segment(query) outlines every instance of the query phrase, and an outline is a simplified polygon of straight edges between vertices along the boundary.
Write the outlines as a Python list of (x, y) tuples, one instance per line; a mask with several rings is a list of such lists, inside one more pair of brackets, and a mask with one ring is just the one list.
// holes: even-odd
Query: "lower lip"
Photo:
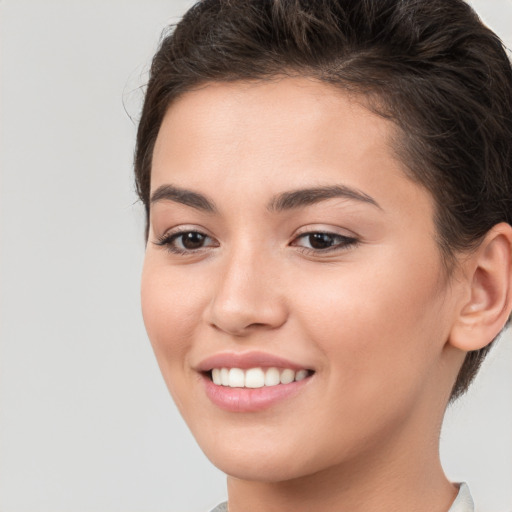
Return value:
[(214, 384), (206, 375), (204, 381), (206, 394), (211, 401), (217, 406), (224, 410), (232, 412), (255, 412), (264, 410), (271, 407), (279, 402), (292, 397), (300, 391), (312, 379), (310, 377), (287, 384), (281, 384), (274, 386), (266, 386), (259, 388), (234, 388)]

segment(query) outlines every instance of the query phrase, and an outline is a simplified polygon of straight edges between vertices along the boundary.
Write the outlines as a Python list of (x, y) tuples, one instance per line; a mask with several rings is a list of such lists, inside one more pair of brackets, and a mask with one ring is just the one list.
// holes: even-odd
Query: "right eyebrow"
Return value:
[(150, 201), (151, 204), (161, 201), (172, 201), (209, 213), (216, 213), (217, 209), (213, 201), (202, 194), (168, 184), (158, 187), (152, 195)]
[(375, 199), (362, 191), (343, 185), (333, 185), (329, 186), (324, 186), (294, 190), (280, 194), (272, 200), (268, 206), (269, 211), (279, 211), (292, 210), (321, 202), (330, 199), (337, 198), (341, 198), (353, 200), (372, 205), (380, 209), (382, 209)]

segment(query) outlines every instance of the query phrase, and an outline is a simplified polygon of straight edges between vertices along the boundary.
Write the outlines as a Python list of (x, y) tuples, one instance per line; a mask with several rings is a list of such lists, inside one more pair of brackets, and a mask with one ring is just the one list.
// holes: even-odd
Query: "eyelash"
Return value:
[[(357, 238), (338, 234), (326, 231), (312, 231), (304, 233), (297, 236), (292, 243), (293, 246), (299, 248), (301, 252), (314, 255), (330, 253), (333, 252), (346, 250), (357, 245), (359, 242)], [(338, 241), (332, 245), (322, 249), (317, 249), (309, 247), (304, 247), (293, 243), (299, 240), (309, 238), (316, 235), (321, 235), (325, 237), (330, 237), (330, 238)]]
[(182, 238), (186, 235), (195, 234), (204, 237), (204, 239), (208, 239), (213, 240), (207, 235), (197, 230), (185, 230), (172, 233), (167, 233), (162, 236), (158, 238), (155, 244), (159, 246), (165, 247), (165, 249), (174, 254), (181, 255), (186, 255), (195, 254), (204, 249), (205, 246), (195, 249), (189, 249), (176, 247), (174, 244), (176, 240)]
[[(312, 231), (300, 234), (294, 239), (290, 245), (297, 248), (303, 253), (314, 255), (330, 253), (332, 252), (346, 250), (357, 245), (360, 241), (354, 237), (350, 237), (326, 231)], [(160, 237), (154, 242), (156, 246), (161, 246), (173, 254), (182, 255), (187, 255), (196, 254), (209, 247), (218, 247), (218, 245), (212, 244), (206, 246), (202, 246), (196, 249), (189, 249), (177, 247), (173, 244), (182, 237), (182, 244), (184, 235), (200, 235), (203, 239), (212, 241), (213, 239), (204, 233), (197, 230), (185, 230), (172, 233), (167, 233)], [(317, 235), (321, 235), (325, 237), (329, 237), (339, 241), (331, 246), (321, 249), (301, 246), (294, 242)]]

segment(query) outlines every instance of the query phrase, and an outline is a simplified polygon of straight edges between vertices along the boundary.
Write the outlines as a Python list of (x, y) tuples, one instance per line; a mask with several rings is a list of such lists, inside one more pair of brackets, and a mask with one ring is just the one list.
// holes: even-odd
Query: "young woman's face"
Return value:
[(430, 194), (407, 178), (389, 143), (395, 129), (391, 123), (371, 113), (355, 99), (326, 85), (303, 78), (289, 78), (274, 82), (215, 84), (185, 94), (171, 105), (159, 133), (153, 157), (149, 237), (142, 281), (142, 306), (146, 327), (167, 386), (182, 414), (206, 455), (221, 469), (240, 478), (273, 481), (285, 480), (361, 461), (371, 464), (382, 454), (403, 453), (414, 458), (413, 450), (435, 431), (457, 369), (447, 344), (453, 319), (457, 286), (445, 276), (433, 222), (433, 203)]

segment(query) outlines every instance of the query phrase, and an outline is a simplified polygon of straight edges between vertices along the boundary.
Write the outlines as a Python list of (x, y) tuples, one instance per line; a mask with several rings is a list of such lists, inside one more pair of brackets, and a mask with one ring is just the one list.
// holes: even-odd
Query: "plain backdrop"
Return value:
[[(135, 197), (132, 176), (132, 158), (136, 125), (149, 63), (165, 24), (175, 21), (192, 2), (172, 0), (0, 0), (1, 237), (0, 454), (0, 512), (110, 512), (205, 511), (225, 497), (224, 476), (209, 464), (194, 442), (170, 400), (144, 331), (139, 306), (139, 278), (144, 249), (142, 210)], [(442, 455), (448, 475), (455, 481), (468, 480), (481, 511), (512, 512), (512, 338), (509, 332), (493, 351), (470, 393), (449, 410), (442, 434)], [(508, 0), (482, 0), (473, 2), (480, 15), (512, 47), (512, 2)]]

